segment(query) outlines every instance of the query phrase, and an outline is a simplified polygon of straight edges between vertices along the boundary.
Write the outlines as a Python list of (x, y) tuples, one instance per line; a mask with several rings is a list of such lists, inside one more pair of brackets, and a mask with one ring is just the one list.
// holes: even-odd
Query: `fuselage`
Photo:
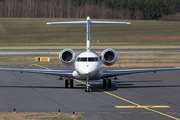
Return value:
[(75, 64), (74, 63), (75, 67), (75, 72), (77, 73), (74, 73), (74, 77), (76, 77), (78, 79), (86, 80), (87, 77), (92, 80), (92, 79), (96, 79), (96, 75), (97, 76), (99, 72), (101, 67), (101, 63), (99, 57), (96, 53), (89, 51), (85, 51), (87, 52), (84, 52), (80, 54), (76, 57)]

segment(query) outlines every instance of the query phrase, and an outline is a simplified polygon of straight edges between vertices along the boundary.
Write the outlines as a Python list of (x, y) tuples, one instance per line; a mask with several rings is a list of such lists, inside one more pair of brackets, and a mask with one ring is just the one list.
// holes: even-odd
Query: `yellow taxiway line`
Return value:
[(164, 105), (146, 105), (142, 106), (114, 106), (117, 108), (170, 108), (170, 106)]
[(40, 65), (34, 64), (32, 65), (37, 66), (41, 68), (43, 68), (48, 70), (52, 70), (48, 68)]
[[(103, 90), (99, 88), (97, 88), (93, 86), (90, 86), (104, 93), (119, 99), (125, 101), (134, 105), (135, 106), (142, 106), (136, 103), (126, 99), (118, 96), (109, 92)], [(151, 109), (151, 107), (146, 107), (148, 106), (144, 107), (141, 107), (152, 112), (165, 116), (175, 120), (180, 120), (180, 119), (177, 118), (167, 114), (160, 112), (156, 110)], [(52, 70), (48, 68), (40, 65), (34, 64), (32, 65), (38, 66), (42, 68), (44, 68), (48, 70)], [(74, 79), (74, 80), (83, 84), (87, 84), (83, 82), (76, 79)], [(160, 106), (158, 105), (159, 106), (154, 106), (154, 108)], [(164, 107), (166, 106), (165, 104)]]
[[(136, 103), (126, 99), (118, 96), (109, 92), (103, 90), (99, 88), (97, 88), (93, 86), (90, 86), (96, 89), (105, 93), (106, 94), (110, 95), (114, 97), (122, 100), (132, 104), (136, 106), (139, 106), (140, 108), (140, 106), (145, 109), (155, 113), (157, 113), (164, 116), (171, 118), (175, 120), (180, 120), (180, 119), (177, 118), (167, 114), (160, 112), (156, 110), (151, 109), (151, 108), (146, 106), (145, 108), (145, 106), (143, 107), (140, 105)], [(74, 80), (83, 84), (87, 84), (79, 80), (75, 79)], [(164, 105), (162, 106), (161, 107), (167, 108), (168, 107), (169, 109), (169, 106)], [(160, 106), (159, 104), (158, 106), (154, 106), (154, 108), (157, 108), (159, 106), (160, 108)], [(150, 104), (149, 106), (151, 106)]]

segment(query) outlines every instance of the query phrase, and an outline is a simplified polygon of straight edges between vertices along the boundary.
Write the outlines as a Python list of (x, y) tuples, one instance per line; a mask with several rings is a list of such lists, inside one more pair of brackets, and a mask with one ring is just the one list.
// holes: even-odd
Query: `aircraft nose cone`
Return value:
[(87, 69), (85, 69), (84, 72), (85, 74), (89, 74), (89, 70)]
[(87, 63), (81, 63), (80, 66), (77, 66), (77, 70), (79, 74), (81, 77), (85, 77), (86, 79), (87, 76), (91, 77), (95, 76), (98, 72), (99, 69), (98, 69), (97, 65), (90, 63), (85, 64)]
[(90, 76), (91, 77), (95, 75), (97, 70), (92, 68), (88, 66), (87, 66), (85, 71), (84, 71), (86, 75)]
[(88, 64), (87, 67), (86, 65), (83, 72), (87, 75), (90, 73), (90, 69)]
[(89, 75), (90, 75), (95, 71), (93, 69), (88, 66), (90, 65), (86, 65), (86, 67), (85, 65), (83, 70), (82, 68), (82, 74), (86, 76)]

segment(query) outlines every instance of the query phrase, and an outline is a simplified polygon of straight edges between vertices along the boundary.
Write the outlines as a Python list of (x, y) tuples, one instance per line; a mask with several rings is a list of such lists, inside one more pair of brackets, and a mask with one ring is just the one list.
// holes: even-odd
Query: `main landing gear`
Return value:
[[(69, 88), (67, 87), (73, 88), (74, 84), (74, 83), (73, 79), (65, 79), (65, 88)], [(106, 78), (104, 79), (103, 80), (103, 88), (107, 88), (105, 87), (111, 88), (111, 79)], [(91, 92), (91, 90), (89, 82), (89, 78), (87, 76), (87, 81), (85, 89), (85, 92)]]
[(111, 88), (111, 79), (106, 78), (104, 79), (103, 80), (103, 88), (106, 88), (108, 85), (108, 88)]
[(73, 79), (66, 79), (65, 82), (65, 88), (68, 88), (70, 85), (70, 88), (73, 88), (74, 83)]

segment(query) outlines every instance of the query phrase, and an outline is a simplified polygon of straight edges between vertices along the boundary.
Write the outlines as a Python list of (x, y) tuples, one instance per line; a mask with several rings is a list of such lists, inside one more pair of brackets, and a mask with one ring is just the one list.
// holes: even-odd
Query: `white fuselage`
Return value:
[(77, 78), (77, 79), (86, 80), (87, 77), (92, 80), (94, 79), (98, 79), (99, 77), (98, 73), (99, 73), (101, 67), (101, 63), (99, 57), (96, 53), (89, 51), (85, 51), (87, 52), (84, 52), (80, 54), (76, 57), (75, 64), (75, 70), (73, 74), (73, 76)]

